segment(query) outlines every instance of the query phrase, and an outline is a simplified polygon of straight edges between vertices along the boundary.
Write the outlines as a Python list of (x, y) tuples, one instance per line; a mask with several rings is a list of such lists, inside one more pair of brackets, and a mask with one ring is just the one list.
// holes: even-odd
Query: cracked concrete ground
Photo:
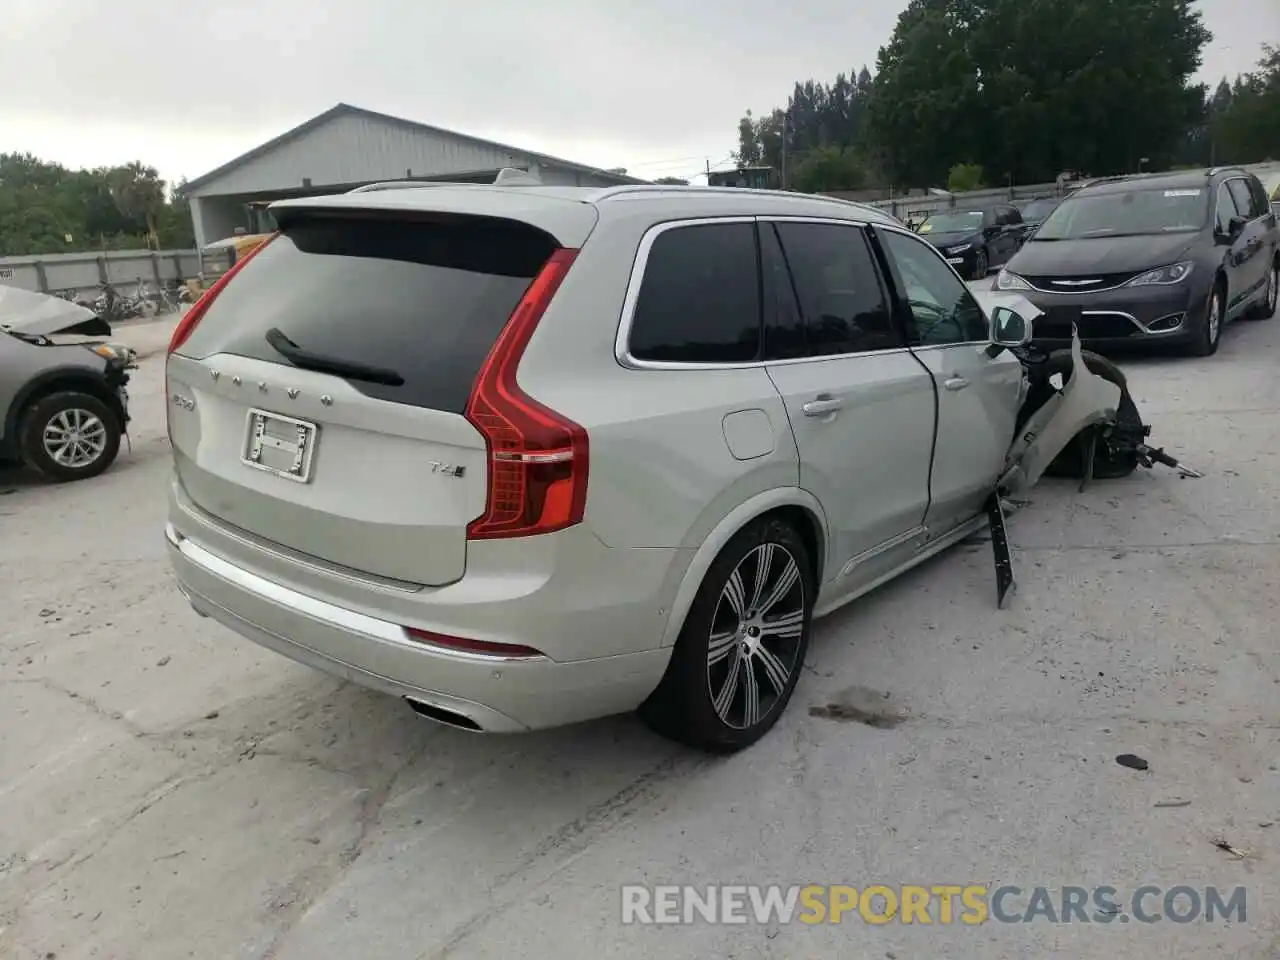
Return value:
[[(134, 385), (134, 446), (107, 475), (79, 486), (46, 486), (15, 475), (0, 476), (0, 599), (8, 627), (0, 636), (0, 958), (351, 960), (355, 958), (826, 958), (1223, 957), (1276, 960), (1280, 950), (1280, 662), (1275, 624), (1280, 586), (1280, 320), (1229, 327), (1217, 358), (1125, 360), (1137, 400), (1163, 443), (1209, 473), (1200, 482), (1152, 471), (1077, 493), (1074, 484), (1046, 481), (1010, 525), (1020, 583), (1007, 611), (997, 611), (988, 545), (964, 544), (820, 624), (791, 710), (763, 743), (731, 759), (707, 759), (657, 739), (629, 717), (517, 738), (483, 738), (425, 724), (395, 700), (346, 686), (255, 647), (192, 613), (171, 584), (161, 544), (167, 452), (160, 357), (145, 359)], [(621, 927), (619, 886), (625, 882), (1082, 885), (1247, 886), (1247, 920), (1222, 924), (913, 925)], [(904, 719), (882, 728), (827, 718), (849, 712), (811, 707), (865, 705), (870, 695)], [(167, 329), (159, 323), (120, 331), (146, 352), (161, 348)], [(1151, 762), (1145, 774), (1119, 767), (1113, 758), (1129, 751)], [(1250, 855), (1237, 860), (1212, 845), (1220, 835)]]

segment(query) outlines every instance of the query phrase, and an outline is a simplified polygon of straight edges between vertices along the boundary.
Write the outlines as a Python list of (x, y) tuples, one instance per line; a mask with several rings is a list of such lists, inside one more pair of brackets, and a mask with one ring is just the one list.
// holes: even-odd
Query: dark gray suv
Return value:
[(1223, 325), (1240, 317), (1269, 318), (1275, 314), (1280, 281), (1280, 228), (1260, 180), (1242, 168), (1216, 168), (1204, 171), (1108, 178), (1085, 185), (1053, 211), (995, 279), (995, 289), (1020, 292), (1046, 313), (1035, 321), (1036, 341), (1051, 347), (1069, 342), (1073, 322), (1087, 344), (1100, 347), (1139, 341), (1175, 342), (1199, 357), (1216, 353)]

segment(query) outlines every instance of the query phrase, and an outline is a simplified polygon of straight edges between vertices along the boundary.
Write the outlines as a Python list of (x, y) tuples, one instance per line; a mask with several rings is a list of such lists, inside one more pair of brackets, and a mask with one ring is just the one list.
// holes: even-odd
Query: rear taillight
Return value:
[(517, 384), (516, 369), (534, 330), (577, 255), (577, 250), (559, 249), (549, 258), (520, 301), (480, 370), (464, 414), (485, 438), (488, 455), (488, 484), (485, 513), (468, 525), (468, 539), (487, 539), (519, 537), (552, 532), (581, 522), (585, 507), (589, 460), (587, 432), (579, 425), (529, 397)]
[(541, 658), (546, 656), (536, 649), (529, 646), (477, 640), (442, 634), (413, 627), (403, 627), (408, 638), (425, 645), (437, 647), (447, 651), (499, 659), (530, 659)]
[(208, 290), (204, 292), (183, 316), (174, 330), (168, 348), (168, 353), (173, 353), (189, 338), (215, 298), (219, 295), (236, 273), (240, 270), (274, 239), (277, 234), (273, 234), (242, 258), (235, 261), (228, 269)]

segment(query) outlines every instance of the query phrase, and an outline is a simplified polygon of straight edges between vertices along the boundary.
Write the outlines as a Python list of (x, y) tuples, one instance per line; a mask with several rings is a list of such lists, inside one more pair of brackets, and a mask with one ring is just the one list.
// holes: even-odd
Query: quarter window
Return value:
[(1261, 215), (1260, 211), (1254, 211), (1254, 202), (1250, 192), (1248, 184), (1244, 179), (1237, 179), (1228, 180), (1227, 184), (1235, 204), (1241, 215), (1249, 219), (1253, 219)]
[(759, 359), (761, 318), (755, 228), (751, 222), (685, 225), (658, 233), (650, 249), (632, 320), (629, 349), (632, 357), (640, 360), (687, 363), (724, 363), (747, 362)]
[[(890, 349), (905, 345), (893, 324), (892, 317), (863, 228), (825, 223), (779, 222), (774, 225), (802, 322), (802, 342), (797, 343), (794, 334), (789, 334), (785, 325), (780, 325), (776, 336), (771, 325), (770, 340), (777, 343), (777, 352), (771, 347), (769, 357), (802, 356), (823, 357)], [(782, 289), (778, 298), (784, 301), (787, 291)]]
[(980, 308), (963, 282), (932, 247), (920, 240), (897, 231), (878, 231), (897, 274), (895, 278), (909, 318), (909, 341), (912, 346), (934, 345), (986, 341), (988, 337), (987, 321)]

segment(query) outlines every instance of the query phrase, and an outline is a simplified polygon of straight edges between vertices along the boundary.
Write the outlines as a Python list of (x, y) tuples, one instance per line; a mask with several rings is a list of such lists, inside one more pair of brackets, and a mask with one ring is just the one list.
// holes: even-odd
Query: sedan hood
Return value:
[(944, 248), (974, 241), (977, 235), (971, 231), (965, 232), (949, 232), (941, 233), (924, 232), (919, 235), (935, 247)]
[(1069, 277), (1138, 272), (1179, 262), (1195, 242), (1196, 234), (1179, 233), (1171, 235), (1150, 235), (1126, 237), (1101, 237), (1072, 240), (1049, 241), (1036, 239), (1033, 235), (1006, 265), (1009, 272), (1020, 275)]
[(8, 286), (0, 285), (0, 328), (30, 335), (49, 335), (63, 333), (75, 333), (94, 336), (111, 334), (111, 326), (87, 307), (53, 296)]

